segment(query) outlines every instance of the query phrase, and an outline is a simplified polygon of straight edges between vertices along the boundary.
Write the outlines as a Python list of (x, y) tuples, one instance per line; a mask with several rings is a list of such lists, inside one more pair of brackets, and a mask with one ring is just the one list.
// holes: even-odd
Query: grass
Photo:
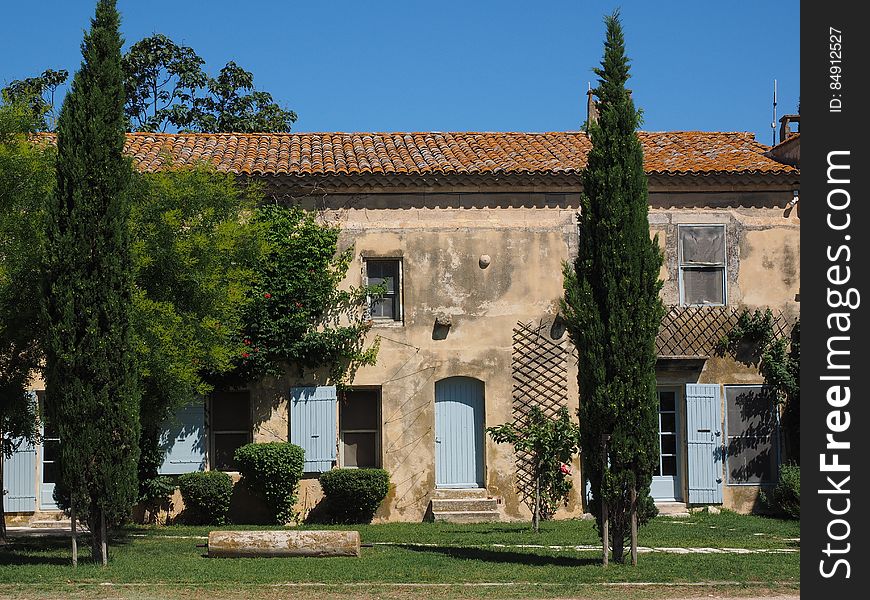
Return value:
[[(357, 526), (363, 542), (375, 544), (362, 549), (362, 558), (206, 559), (202, 545), (209, 528), (175, 526), (162, 528), (130, 527), (117, 531), (112, 541), (110, 566), (105, 569), (84, 560), (76, 570), (69, 567), (68, 539), (55, 537), (19, 538), (8, 548), (0, 549), (0, 597), (106, 597), (141, 598), (161, 597), (204, 598), (238, 597), (241, 585), (249, 598), (315, 598), (330, 595), (379, 598), (430, 597), (484, 598), (559, 597), (581, 594), (597, 598), (654, 597), (656, 591), (669, 598), (682, 589), (692, 596), (711, 589), (727, 588), (730, 592), (798, 589), (799, 583), (799, 553), (693, 554), (641, 553), (638, 567), (615, 565), (603, 569), (599, 552), (569, 549), (529, 548), (521, 545), (566, 546), (598, 544), (591, 521), (543, 522), (541, 534), (533, 535), (528, 524), (512, 523), (466, 525), (403, 523)], [(723, 512), (719, 515), (701, 514), (682, 519), (657, 518), (639, 532), (640, 546), (768, 549), (797, 548), (799, 523)], [(601, 586), (600, 584), (658, 583), (652, 587)]]

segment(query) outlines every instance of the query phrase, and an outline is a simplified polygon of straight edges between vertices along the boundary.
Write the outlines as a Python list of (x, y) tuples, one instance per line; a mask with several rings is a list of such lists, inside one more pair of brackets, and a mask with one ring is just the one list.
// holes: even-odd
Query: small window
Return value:
[(658, 471), (654, 475), (663, 476), (677, 476), (677, 442), (678, 438), (676, 392), (669, 390), (658, 390), (659, 406), (659, 433), (660, 457)]
[(212, 469), (224, 471), (238, 471), (234, 458), (235, 451), (242, 446), (251, 442), (251, 411), (250, 392), (246, 391), (220, 391), (212, 394), (210, 404), (209, 420), (211, 435), (211, 456), (210, 463)]
[(728, 484), (758, 484), (775, 482), (778, 462), (778, 420), (776, 406), (770, 393), (762, 385), (753, 386), (725, 386), (727, 441), (726, 452)]
[(679, 233), (679, 251), (681, 302), (684, 305), (724, 305), (726, 301), (726, 246), (724, 225), (680, 225), (678, 229)]
[(340, 430), (341, 460), (342, 467), (380, 467), (380, 392), (376, 389), (356, 389), (343, 391), (340, 396), (339, 412)]
[(367, 284), (371, 286), (378, 285), (383, 285), (385, 289), (383, 297), (372, 301), (369, 308), (371, 317), (376, 320), (383, 321), (402, 321), (401, 300), (401, 260), (396, 259), (384, 260), (366, 260), (366, 272)]

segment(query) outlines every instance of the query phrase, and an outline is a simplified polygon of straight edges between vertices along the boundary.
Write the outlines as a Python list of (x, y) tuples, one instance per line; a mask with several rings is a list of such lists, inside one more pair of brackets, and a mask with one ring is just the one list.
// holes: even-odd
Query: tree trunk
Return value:
[(624, 528), (621, 532), (617, 530), (621, 528), (615, 528), (613, 539), (612, 553), (614, 562), (621, 564), (625, 563), (624, 548)]
[(108, 562), (108, 555), (107, 532), (105, 514), (105, 512), (101, 510), (100, 514), (101, 518), (100, 526), (101, 528), (101, 563), (103, 567), (106, 567)]
[(602, 519), (602, 532), (603, 554), (603, 566), (608, 566), (609, 556), (609, 523), (608, 506), (606, 501), (603, 497), (601, 501)]
[(539, 533), (540, 511), (540, 466), (539, 461), (536, 461), (535, 476), (534, 506), (533, 515), (533, 530), (535, 534)]
[(70, 513), (71, 531), (71, 541), (72, 563), (72, 567), (77, 567), (78, 563), (77, 527), (77, 518), (74, 499), (71, 499)]
[(633, 566), (637, 566), (637, 497), (636, 484), (632, 483), (631, 491), (631, 561)]
[(91, 534), (91, 552), (93, 561), (104, 566), (107, 565), (107, 546), (105, 516), (104, 511), (92, 505), (89, 516), (88, 524)]
[(4, 483), (4, 474), (5, 456), (0, 450), (0, 545), (7, 545), (7, 532), (5, 518), (5, 506), (4, 497), (5, 492)]

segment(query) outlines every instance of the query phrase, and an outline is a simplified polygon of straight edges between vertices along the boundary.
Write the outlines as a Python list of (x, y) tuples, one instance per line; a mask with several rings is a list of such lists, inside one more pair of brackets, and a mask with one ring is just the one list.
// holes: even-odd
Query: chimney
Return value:
[[(599, 102), (594, 99), (594, 90), (590, 88), (587, 92), (587, 125), (593, 123), (597, 123), (599, 119), (599, 107), (598, 109)], [(634, 97), (631, 89), (627, 90), (628, 97), (630, 100)]]
[(590, 88), (587, 92), (587, 126), (592, 123), (597, 123), (599, 115), (598, 108), (598, 104), (594, 97), (594, 93), (590, 86)]
[[(800, 115), (783, 115), (780, 119), (780, 131), (779, 140), (782, 142), (800, 133), (799, 129)], [(797, 125), (797, 130), (792, 130), (792, 124)]]

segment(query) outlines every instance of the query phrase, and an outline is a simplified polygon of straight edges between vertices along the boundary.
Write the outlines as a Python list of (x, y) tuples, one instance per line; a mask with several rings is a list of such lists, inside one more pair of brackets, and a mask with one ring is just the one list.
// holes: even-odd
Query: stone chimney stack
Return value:
[[(800, 115), (793, 115), (783, 115), (780, 119), (780, 130), (779, 141), (782, 142), (800, 133), (799, 129)], [(797, 125), (797, 130), (792, 129), (792, 124)]]
[[(599, 119), (598, 101), (595, 100), (594, 95), (594, 90), (590, 89), (587, 92), (587, 124), (597, 123)], [(633, 97), (632, 90), (627, 90), (630, 99)]]
[(597, 102), (594, 98), (594, 93), (592, 89), (587, 90), (587, 125), (593, 123), (597, 123), (599, 115), (598, 109)]

